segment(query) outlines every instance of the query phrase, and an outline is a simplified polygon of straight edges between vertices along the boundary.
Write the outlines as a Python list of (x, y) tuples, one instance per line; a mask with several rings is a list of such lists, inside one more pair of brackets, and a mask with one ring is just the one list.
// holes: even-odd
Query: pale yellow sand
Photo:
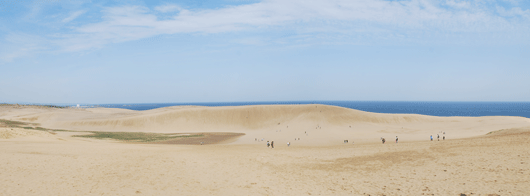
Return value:
[[(247, 134), (231, 144), (198, 146), (130, 144), (113, 141), (70, 137), (71, 132), (59, 132), (55, 135), (32, 130), (0, 128), (0, 195), (256, 195), (459, 195), (463, 193), (469, 195), (525, 195), (530, 192), (530, 143), (530, 122), (528, 118), (510, 117), (485, 117), (475, 118), (455, 117), (445, 118), (415, 115), (376, 114), (336, 107), (317, 105), (298, 106), (258, 106), (209, 108), (205, 107), (174, 107), (142, 112), (116, 109), (45, 109), (33, 107), (25, 108), (0, 107), (0, 118), (38, 123), (43, 127), (80, 130), (172, 132), (239, 132)], [(428, 135), (435, 135), (440, 131), (445, 131), (448, 139), (444, 141), (428, 141)], [(263, 142), (255, 142), (253, 138), (263, 138), (275, 141), (276, 149), (268, 149)], [(387, 138), (387, 144), (381, 145), (378, 139), (383, 136)], [(355, 144), (342, 144), (343, 139), (355, 140)], [(400, 136), (400, 144), (393, 143), (395, 135)], [(510, 129), (486, 135), (486, 133), (501, 129)], [(287, 147), (286, 141), (291, 141), (291, 147)], [(295, 137), (302, 140), (294, 141)]]
[(382, 114), (366, 112), (334, 106), (318, 105), (266, 105), (259, 106), (217, 107), (181, 106), (162, 108), (146, 111), (135, 111), (120, 109), (97, 108), (93, 109), (56, 109), (32, 107), (27, 107), (20, 109), (0, 108), (0, 118), (4, 119), (38, 123), (43, 127), (72, 130), (101, 131), (133, 131), (167, 133), (190, 132), (231, 132), (246, 133), (235, 143), (240, 144), (252, 144), (256, 138), (265, 138), (265, 140), (273, 140), (278, 143), (295, 142), (294, 138), (301, 138), (295, 143), (303, 145), (334, 145), (345, 140), (360, 142), (376, 142), (383, 136), (389, 141), (394, 140), (395, 136), (399, 136), (402, 141), (423, 141), (428, 139), (430, 135), (436, 136), (441, 132), (446, 132), (447, 137), (453, 139), (483, 135), (489, 132), (502, 129), (530, 126), (530, 119), (521, 117), (438, 117), (410, 114)]

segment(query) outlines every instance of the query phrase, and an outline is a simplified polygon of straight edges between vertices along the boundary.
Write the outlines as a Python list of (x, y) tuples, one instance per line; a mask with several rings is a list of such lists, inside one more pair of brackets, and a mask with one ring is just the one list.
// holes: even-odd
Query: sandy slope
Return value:
[(320, 105), (262, 105), (256, 106), (217, 107), (181, 106), (162, 108), (146, 111), (135, 111), (120, 109), (97, 108), (93, 109), (46, 109), (31, 107), (20, 109), (0, 108), (0, 118), (36, 123), (40, 123), (42, 127), (75, 130), (106, 131), (133, 131), (171, 133), (182, 132), (237, 132), (247, 134), (235, 142), (242, 144), (254, 142), (255, 138), (263, 138), (281, 143), (293, 142), (296, 137), (302, 140), (296, 142), (302, 145), (332, 145), (345, 140), (360, 142), (378, 142), (381, 136), (393, 141), (396, 135), (403, 141), (414, 141), (428, 139), (431, 134), (435, 136), (441, 132), (446, 132), (448, 138), (462, 138), (483, 135), (491, 131), (502, 129), (530, 126), (530, 119), (519, 117), (438, 117), (410, 114), (382, 114), (366, 112), (334, 106)]
[(24, 137), (32, 137), (39, 138), (39, 139), (43, 137), (51, 137), (51, 134), (47, 132), (35, 130), (30, 130), (19, 128), (10, 128), (0, 127), (0, 139), (8, 139)]
[(321, 147), (277, 145), (273, 150), (257, 144), (191, 146), (127, 144), (109, 141), (74, 138), (61, 134), (37, 139), (30, 137), (20, 137), (0, 140), (0, 195), (369, 195), (459, 195), (463, 193), (469, 195), (526, 195), (530, 190), (530, 155), (529, 148), (530, 128), (510, 130), (483, 137), (437, 141), (430, 141), (377, 144), (347, 144)]
[[(44, 127), (83, 130), (173, 132), (243, 132), (245, 136), (230, 144), (197, 146), (183, 145), (130, 144), (107, 140), (100, 140), (72, 137), (73, 132), (59, 132), (55, 135), (34, 130), (0, 128), (0, 195), (434, 195), (525, 195), (530, 192), (530, 142), (530, 122), (527, 118), (509, 117), (487, 117), (473, 118), (455, 117), (445, 118), (417, 115), (397, 115), (369, 113), (337, 107), (317, 105), (301, 105), (297, 106), (257, 106), (209, 108), (205, 107), (173, 107), (141, 112), (116, 109), (53, 109), (32, 107), (24, 108), (0, 108), (0, 118), (38, 123)], [(427, 141), (427, 136), (445, 130), (449, 139), (443, 141)], [(254, 142), (255, 137), (276, 141), (276, 149), (265, 148), (264, 142)], [(380, 136), (386, 136), (390, 141), (384, 145), (379, 143)], [(355, 140), (355, 144), (342, 144), (342, 138)], [(401, 141), (397, 144), (392, 141), (397, 133)], [(485, 135), (488, 131), (504, 130)], [(285, 145), (286, 141), (292, 142), (290, 148)], [(293, 141), (294, 137), (300, 137), (301, 141)]]

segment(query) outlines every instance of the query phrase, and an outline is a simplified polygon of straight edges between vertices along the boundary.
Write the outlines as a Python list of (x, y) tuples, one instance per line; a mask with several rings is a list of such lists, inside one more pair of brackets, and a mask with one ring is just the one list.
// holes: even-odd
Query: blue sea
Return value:
[(96, 105), (96, 107), (121, 108), (135, 110), (147, 110), (171, 106), (184, 106), (188, 105), (207, 106), (232, 106), (255, 105), (286, 105), (309, 104), (318, 104), (331, 105), (354, 109), (371, 112), (382, 113), (407, 114), (419, 114), (435, 116), (517, 116), (530, 118), (530, 102), (400, 102), (378, 101), (288, 101), (284, 102), (221, 102), (199, 103), (161, 103), (123, 104), (112, 104)]

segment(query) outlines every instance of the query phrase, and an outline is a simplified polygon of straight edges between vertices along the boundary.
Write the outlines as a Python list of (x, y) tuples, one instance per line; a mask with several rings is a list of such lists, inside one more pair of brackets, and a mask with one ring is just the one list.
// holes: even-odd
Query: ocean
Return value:
[(407, 114), (419, 114), (435, 116), (517, 116), (530, 118), (530, 102), (401, 102), (379, 101), (287, 101), (285, 102), (221, 102), (199, 103), (152, 103), (130, 104), (109, 104), (95, 105), (95, 107), (120, 108), (140, 111), (172, 106), (184, 106), (189, 105), (218, 107), (219, 106), (232, 106), (255, 105), (286, 105), (309, 104), (318, 104), (331, 105), (371, 112), (380, 113)]

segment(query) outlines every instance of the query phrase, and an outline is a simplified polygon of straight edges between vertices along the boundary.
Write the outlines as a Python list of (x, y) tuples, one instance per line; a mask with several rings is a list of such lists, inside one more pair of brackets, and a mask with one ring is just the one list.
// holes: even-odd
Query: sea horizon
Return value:
[[(232, 106), (263, 105), (292, 105), (315, 104), (319, 104), (336, 106), (359, 110), (368, 112), (398, 114), (418, 114), (434, 116), (467, 116), (471, 117), (486, 116), (517, 116), (530, 118), (530, 102), (518, 102), (512, 101), (508, 102), (492, 101), (258, 101), (254, 102), (199, 102), (153, 103), (123, 103), (101, 104), (79, 104), (79, 107), (88, 108), (102, 107), (107, 108), (117, 108), (141, 111), (173, 106), (207, 106), (211, 107)], [(26, 105), (60, 106), (65, 107), (77, 107), (77, 104), (38, 104), (30, 103)]]

